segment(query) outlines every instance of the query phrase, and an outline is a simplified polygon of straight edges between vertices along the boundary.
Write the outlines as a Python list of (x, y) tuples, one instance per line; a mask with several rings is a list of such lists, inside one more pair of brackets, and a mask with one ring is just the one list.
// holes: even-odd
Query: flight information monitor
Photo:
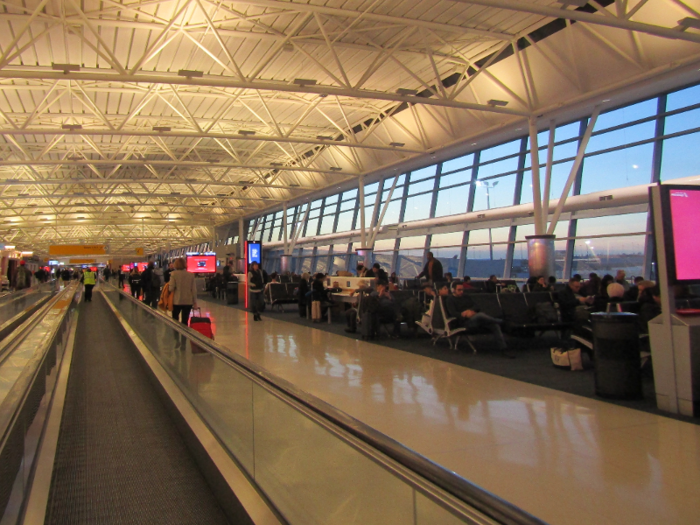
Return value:
[(247, 247), (247, 263), (250, 264), (253, 262), (257, 262), (258, 264), (262, 264), (262, 247), (260, 242), (255, 242), (249, 241), (246, 243)]
[(121, 266), (121, 271), (125, 273), (126, 273), (130, 272), (132, 267), (131, 266), (130, 264), (125, 264)]
[(700, 186), (692, 186), (662, 185), (661, 201), (669, 279), (671, 284), (683, 284), (700, 283), (700, 238), (698, 234), (698, 225), (700, 225)]
[(187, 255), (187, 271), (193, 273), (216, 273), (216, 255)]
[(141, 273), (145, 271), (148, 265), (148, 263), (142, 262), (137, 262), (139, 263), (134, 263), (134, 267), (137, 267), (138, 271)]

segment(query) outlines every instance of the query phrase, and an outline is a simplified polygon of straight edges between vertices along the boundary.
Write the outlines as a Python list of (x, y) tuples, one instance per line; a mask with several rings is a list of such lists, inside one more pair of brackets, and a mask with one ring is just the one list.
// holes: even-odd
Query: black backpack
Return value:
[(152, 271), (151, 276), (151, 288), (154, 289), (160, 289), (161, 283), (161, 279), (159, 275)]

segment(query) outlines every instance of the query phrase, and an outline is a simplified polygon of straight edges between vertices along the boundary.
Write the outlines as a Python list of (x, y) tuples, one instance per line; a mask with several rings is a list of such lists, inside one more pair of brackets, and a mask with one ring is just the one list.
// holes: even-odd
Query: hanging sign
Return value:
[(51, 245), (49, 248), (49, 256), (69, 256), (74, 255), (78, 256), (89, 255), (105, 255), (106, 251), (104, 245)]

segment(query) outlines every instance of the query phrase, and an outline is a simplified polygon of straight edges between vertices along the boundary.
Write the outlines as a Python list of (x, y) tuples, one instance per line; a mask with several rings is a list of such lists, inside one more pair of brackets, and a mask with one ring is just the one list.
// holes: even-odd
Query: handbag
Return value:
[(583, 367), (581, 355), (581, 350), (577, 348), (576, 349), (568, 350), (556, 347), (552, 347), (551, 350), (551, 357), (553, 365), (557, 368), (574, 371), (583, 370)]

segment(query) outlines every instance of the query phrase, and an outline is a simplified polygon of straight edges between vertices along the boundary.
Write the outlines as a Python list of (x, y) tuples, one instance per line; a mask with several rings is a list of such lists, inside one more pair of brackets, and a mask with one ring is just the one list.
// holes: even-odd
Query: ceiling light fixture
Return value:
[(389, 145), (393, 147), (404, 147), (405, 145), (405, 143), (399, 142), (391, 142)]
[(181, 76), (189, 78), (199, 78), (203, 77), (203, 73), (202, 71), (182, 69), (178, 71), (178, 76)]
[(293, 52), (294, 50), (294, 45), (290, 43), (287, 43), (282, 46), (282, 50), (286, 52)]
[(82, 129), (82, 125), (78, 124), (62, 124), (62, 129), (65, 130), (73, 131)]
[(558, 0), (558, 4), (559, 3), (563, 5), (563, 7), (574, 6), (579, 7), (583, 7), (588, 4), (588, 0)]
[(508, 102), (502, 100), (492, 99), (487, 102), (488, 106), (499, 107), (504, 107), (508, 105)]
[(342, 167), (338, 167), (334, 166), (329, 168), (331, 169), (329, 170), (334, 171), (342, 171)]
[(396, 93), (402, 96), (415, 96), (419, 93), (414, 89), (400, 88), (398, 89), (397, 89)]
[(68, 160), (75, 161), (83, 160), (83, 157), (74, 155), (74, 156), (67, 157)]
[(162, 132), (170, 132), (172, 128), (169, 126), (155, 126), (151, 129), (153, 129), (153, 131)]
[(271, 162), (270, 165), (274, 167), (279, 167), (283, 166), (283, 163), (279, 162)]
[(70, 64), (52, 63), (52, 70), (61, 71), (65, 74), (67, 74), (71, 72), (75, 72), (80, 71), (81, 67), (76, 64)]
[(302, 87), (308, 86), (312, 86), (316, 85), (317, 81), (313, 79), (309, 79), (298, 78), (294, 79), (293, 84)]
[(252, 136), (256, 134), (256, 132), (251, 130), (239, 130), (238, 133), (239, 135), (248, 136)]
[(316, 136), (317, 140), (333, 140), (333, 138), (332, 136), (324, 135), (318, 135)]

